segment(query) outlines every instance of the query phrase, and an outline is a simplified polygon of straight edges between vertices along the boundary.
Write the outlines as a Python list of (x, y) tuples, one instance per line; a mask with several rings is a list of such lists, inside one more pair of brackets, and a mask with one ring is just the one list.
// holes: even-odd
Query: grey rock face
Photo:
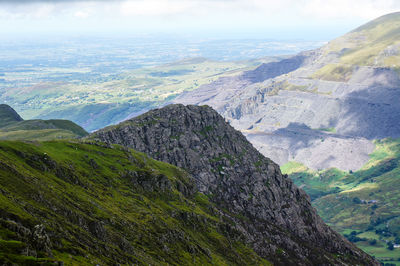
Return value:
[(325, 225), (311, 205), (308, 197), (301, 189), (297, 188), (289, 178), (281, 174), (279, 166), (258, 152), (241, 133), (232, 128), (218, 113), (208, 106), (193, 106), (171, 105), (161, 109), (157, 109), (113, 127), (109, 127), (96, 132), (91, 137), (109, 143), (120, 144), (146, 153), (156, 159), (170, 163), (187, 170), (195, 178), (198, 189), (210, 197), (225, 214), (235, 221), (237, 229), (241, 231), (257, 253), (277, 264), (317, 265), (328, 265), (345, 263), (355, 265), (378, 265), (374, 260)]
[(45, 229), (44, 225), (40, 224), (41, 225), (36, 225), (32, 234), (32, 240), (34, 244), (36, 249), (39, 250), (45, 251), (46, 253), (51, 254), (51, 243), (50, 239), (45, 230)]
[[(263, 65), (254, 70), (245, 72), (238, 76), (219, 80), (177, 97), (175, 103), (203, 105), (210, 105), (229, 121), (234, 128), (243, 132), (254, 145), (266, 156), (282, 164), (291, 161), (300, 162), (311, 168), (316, 169), (335, 167), (344, 170), (358, 170), (369, 160), (368, 154), (374, 150), (373, 140), (389, 137), (400, 138), (400, 79), (396, 69), (380, 65), (380, 60), (397, 53), (396, 47), (390, 46), (384, 49), (374, 65), (344, 65), (342, 75), (335, 76), (335, 71), (331, 70), (332, 77), (321, 77), (316, 74), (325, 67), (340, 65), (341, 57), (348, 49), (332, 52), (327, 45), (317, 50), (305, 52), (281, 61)], [(308, 132), (300, 131), (296, 134), (286, 134), (287, 131), (295, 132), (290, 126), (292, 123), (303, 124), (309, 128)], [(320, 142), (320, 135), (325, 133), (323, 139), (328, 141)], [(334, 134), (328, 134), (325, 129), (332, 129)], [(353, 159), (349, 160), (348, 156), (351, 152)], [(274, 145), (277, 141), (284, 145)], [(266, 134), (272, 137), (267, 139)]]

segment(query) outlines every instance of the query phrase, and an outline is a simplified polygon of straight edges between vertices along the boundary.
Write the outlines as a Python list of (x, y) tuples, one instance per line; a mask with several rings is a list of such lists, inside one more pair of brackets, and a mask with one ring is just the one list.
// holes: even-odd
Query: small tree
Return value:
[(389, 250), (393, 250), (394, 248), (394, 246), (392, 242), (390, 240), (387, 244), (387, 249)]
[(353, 203), (357, 204), (361, 204), (362, 202), (358, 197), (354, 197), (352, 201), (353, 201)]

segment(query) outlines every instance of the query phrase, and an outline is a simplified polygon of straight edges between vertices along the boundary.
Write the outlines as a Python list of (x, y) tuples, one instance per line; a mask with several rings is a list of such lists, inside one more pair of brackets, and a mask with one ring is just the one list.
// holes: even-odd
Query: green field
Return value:
[[(400, 139), (387, 139), (375, 141), (376, 149), (370, 156), (371, 158), (365, 166), (356, 172), (347, 172), (336, 169), (331, 169), (320, 171), (314, 171), (299, 163), (291, 162), (281, 166), (282, 172), (289, 174), (296, 184), (301, 187), (310, 195), (313, 204), (317, 209), (320, 216), (331, 226), (354, 242), (361, 248), (386, 263), (392, 263), (400, 259), (400, 248), (395, 248), (389, 251), (388, 246), (389, 241), (400, 244)], [(357, 232), (352, 236), (351, 231)]]
[[(249, 61), (225, 62), (214, 61), (201, 58), (193, 58), (155, 67), (151, 67), (129, 70), (119, 74), (102, 76), (97, 80), (89, 82), (75, 81), (63, 82), (62, 80), (50, 83), (31, 84), (27, 86), (6, 89), (0, 96), (0, 101), (10, 104), (25, 119), (32, 119), (36, 118), (47, 119), (59, 118), (74, 121), (89, 131), (107, 126), (128, 118), (132, 114), (159, 106), (173, 99), (182, 92), (193, 90), (204, 84), (210, 83), (223, 76), (235, 75), (242, 71), (252, 69), (262, 63), (277, 59), (267, 58)], [(36, 73), (43, 75), (48, 71), (53, 76), (54, 69), (39, 69), (32, 68), (30, 72), (19, 72), (14, 75), (7, 75), (8, 82), (14, 82), (18, 85), (18, 79), (27, 80)], [(74, 71), (75, 76), (80, 73)]]

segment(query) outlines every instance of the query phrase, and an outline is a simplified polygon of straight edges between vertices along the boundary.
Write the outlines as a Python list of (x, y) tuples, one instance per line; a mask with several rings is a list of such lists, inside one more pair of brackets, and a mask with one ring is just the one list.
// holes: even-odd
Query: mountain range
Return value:
[(334, 167), (344, 170), (358, 170), (369, 160), (368, 156), (375, 148), (373, 140), (389, 137), (400, 138), (400, 106), (398, 102), (400, 95), (399, 61), (400, 29), (400, 13), (394, 13), (379, 18), (327, 44), (319, 49), (305, 52), (278, 62), (265, 63), (257, 68), (233, 77), (224, 78), (179, 96), (174, 102), (188, 104), (210, 105), (226, 118), (237, 129), (242, 131), (258, 150), (281, 165), (291, 161), (299, 162), (315, 170)]

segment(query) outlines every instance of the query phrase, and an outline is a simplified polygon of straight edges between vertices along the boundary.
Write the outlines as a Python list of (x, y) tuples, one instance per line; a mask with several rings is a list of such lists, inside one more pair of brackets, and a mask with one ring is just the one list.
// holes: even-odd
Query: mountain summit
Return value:
[(322, 265), (348, 263), (354, 265), (361, 264), (375, 265), (374, 260), (325, 225), (312, 207), (309, 198), (301, 189), (297, 188), (287, 176), (281, 174), (279, 166), (258, 152), (241, 133), (232, 128), (218, 113), (208, 106), (193, 106), (171, 105), (160, 109), (154, 110), (120, 124), (95, 132), (91, 137), (105, 142), (123, 145), (147, 153), (153, 158), (173, 164), (187, 170), (194, 178), (198, 189), (212, 200), (225, 216), (234, 221), (233, 226), (245, 235), (245, 241), (251, 245), (258, 254), (278, 265), (296, 264), (301, 265), (317, 264)]

